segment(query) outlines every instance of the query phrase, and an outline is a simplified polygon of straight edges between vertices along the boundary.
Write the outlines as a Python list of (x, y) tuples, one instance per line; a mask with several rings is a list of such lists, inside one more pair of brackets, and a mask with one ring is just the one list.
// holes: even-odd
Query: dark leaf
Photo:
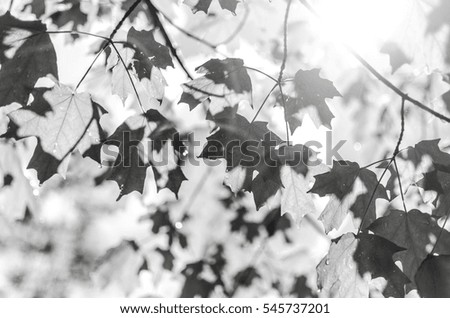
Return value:
[(43, 0), (32, 0), (31, 3), (25, 5), (23, 9), (24, 11), (29, 7), (31, 8), (31, 12), (38, 18), (45, 14), (45, 7), (46, 9), (45, 1)]
[[(52, 14), (50, 18), (60, 29), (69, 23), (72, 23), (72, 30), (78, 30), (80, 26), (86, 25), (88, 19), (88, 15), (81, 11), (80, 2), (67, 1), (63, 1), (63, 3), (72, 3), (71, 7), (66, 10), (62, 11), (58, 11)], [(75, 34), (71, 37), (76, 38), (79, 36)]]
[[(333, 195), (319, 218), (324, 224), (327, 233), (333, 229), (338, 229), (342, 223), (349, 210), (353, 213), (353, 215), (363, 221), (361, 228), (365, 228), (371, 224), (376, 218), (375, 200), (380, 199), (388, 199), (386, 191), (383, 185), (379, 184), (375, 173), (367, 169), (361, 169), (357, 163), (346, 161), (334, 161), (332, 171), (315, 176), (316, 181), (313, 187), (309, 192), (318, 194), (320, 196)], [(361, 187), (356, 185), (357, 181), (361, 183)]]
[(120, 193), (118, 200), (124, 195), (128, 194), (134, 191), (143, 192), (146, 176), (146, 172), (149, 165), (145, 160), (142, 147), (142, 142), (144, 138), (146, 120), (144, 116), (134, 116), (118, 127), (114, 133), (106, 140), (105, 144), (117, 145), (118, 149), (118, 154), (114, 163), (111, 169), (111, 173), (106, 180), (113, 180), (119, 185)]
[[(19, 127), (18, 132), (18, 136), (22, 138), (33, 136), (38, 138), (43, 150), (59, 160), (63, 160), (73, 151), (78, 150), (82, 153), (91, 147), (91, 145), (99, 142), (100, 134), (96, 121), (99, 121), (98, 113), (95, 108), (97, 104), (93, 104), (88, 93), (77, 93), (65, 86), (57, 84), (53, 89), (44, 93), (43, 98), (38, 98), (32, 103), (30, 107), (25, 107), (9, 114), (10, 119)], [(46, 112), (44, 116), (37, 115), (43, 112), (49, 105), (53, 111)], [(38, 102), (44, 103), (44, 106), (38, 105)]]
[(383, 292), (385, 296), (404, 297), (404, 286), (409, 280), (394, 263), (391, 256), (402, 249), (389, 241), (377, 236), (368, 234), (360, 234), (356, 236), (352, 233), (347, 233), (332, 243), (329, 253), (324, 258), (317, 267), (318, 277), (318, 285), (324, 295), (328, 297), (369, 297), (369, 283), (371, 279), (382, 277), (386, 279), (387, 284)]
[(40, 142), (38, 142), (35, 149), (32, 157), (27, 167), (29, 169), (35, 169), (37, 173), (37, 177), (40, 183), (41, 184), (48, 180), (54, 175), (58, 173), (58, 169), (62, 162), (50, 154), (44, 151), (41, 146)]
[(415, 277), (415, 282), (416, 280), (419, 296), (426, 298), (450, 298), (450, 255), (441, 255), (439, 256), (430, 256), (425, 259), (420, 266)]
[(221, 108), (234, 106), (243, 100), (251, 102), (251, 95), (252, 87), (251, 80), (244, 65), (243, 60), (234, 58), (228, 58), (222, 60), (216, 59), (212, 59), (200, 66), (196, 68), (197, 72), (205, 74), (204, 76), (193, 80), (187, 83), (183, 84), (183, 93), (179, 103), (187, 103), (192, 110), (199, 104), (211, 98), (211, 107)]
[[(153, 65), (159, 68), (165, 69), (169, 66), (173, 67), (173, 63), (169, 51), (167, 47), (157, 42), (154, 38), (154, 32), (145, 30), (138, 31), (133, 27), (131, 27), (128, 32), (127, 39), (127, 45), (129, 45), (137, 51), (134, 57), (137, 61), (145, 65), (149, 61)], [(150, 68), (149, 73), (152, 72)]]

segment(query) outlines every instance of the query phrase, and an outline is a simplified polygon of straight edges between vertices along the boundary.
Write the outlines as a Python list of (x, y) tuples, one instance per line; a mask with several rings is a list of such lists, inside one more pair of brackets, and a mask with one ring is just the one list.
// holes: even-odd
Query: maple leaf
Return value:
[[(78, 30), (78, 27), (86, 24), (88, 20), (88, 15), (81, 11), (80, 1), (68, 0), (64, 0), (59, 3), (66, 4), (72, 4), (67, 10), (62, 11), (58, 11), (49, 16), (54, 24), (61, 28), (69, 23), (72, 23), (72, 30)], [(76, 34), (71, 34), (74, 39), (80, 37)]]
[(118, 185), (120, 189), (120, 193), (117, 200), (121, 200), (122, 196), (130, 193), (134, 191), (143, 192), (146, 176), (147, 169), (150, 165), (145, 159), (145, 151), (142, 142), (145, 138), (146, 126), (145, 127), (146, 120), (144, 116), (139, 115), (129, 118), (117, 128), (113, 134), (107, 138), (104, 145), (113, 145), (118, 147), (118, 154), (106, 179), (115, 181)]
[(331, 128), (331, 121), (334, 116), (329, 109), (325, 101), (326, 98), (340, 97), (341, 95), (336, 89), (331, 81), (319, 77), (320, 69), (313, 69), (311, 70), (298, 70), (294, 78), (294, 86), (295, 96), (287, 96), (282, 104), (284, 103), (286, 108), (286, 117), (292, 132), (301, 125), (301, 112), (311, 105), (315, 108), (317, 116), (310, 112), (310, 115), (317, 127), (323, 125), (328, 128)]
[(45, 6), (45, 1), (39, 0), (32, 0), (31, 2), (27, 4), (23, 7), (22, 11), (24, 11), (29, 7), (31, 8), (31, 12), (38, 18), (45, 14), (46, 4)]
[(210, 99), (211, 103), (210, 107), (220, 109), (225, 107), (234, 106), (244, 100), (251, 102), (251, 97), (252, 87), (251, 80), (244, 65), (243, 60), (234, 58), (221, 59), (212, 59), (200, 66), (196, 68), (196, 71), (205, 75), (182, 85), (183, 89), (183, 93), (180, 99), (179, 103), (187, 103), (192, 111), (198, 105), (203, 102)]
[[(243, 116), (237, 114), (236, 109), (227, 108), (211, 118), (217, 126), (211, 135), (207, 137), (207, 142), (199, 158), (216, 159), (222, 158), (227, 160), (227, 169), (231, 169), (240, 165), (255, 168), (254, 162), (250, 160), (250, 155), (245, 153), (246, 148), (250, 148), (250, 141), (254, 143), (251, 145), (257, 148), (263, 145), (263, 140), (269, 140), (273, 142), (273, 147), (281, 143), (281, 139), (267, 128), (267, 122), (256, 121), (251, 123)], [(262, 162), (259, 159), (258, 163)], [(248, 146), (245, 146), (247, 142)]]
[(188, 180), (179, 166), (177, 166), (173, 169), (169, 169), (168, 173), (167, 174), (167, 179), (165, 185), (161, 185), (158, 181), (162, 179), (162, 176), (158, 169), (154, 167), (152, 167), (157, 187), (157, 191), (159, 191), (164, 188), (166, 188), (172, 191), (175, 195), (178, 200), (178, 193), (181, 186), (182, 182)]
[(441, 171), (450, 172), (450, 154), (447, 153), (440, 150), (439, 145), (440, 139), (433, 140), (423, 140), (418, 143), (413, 147), (408, 147), (405, 155), (402, 151), (402, 157), (406, 160), (411, 161), (416, 167), (422, 162), (425, 157), (431, 158), (432, 167)]
[[(78, 93), (74, 92), (69, 88), (61, 84), (57, 84), (50, 90), (43, 94), (43, 98), (46, 101), (44, 106), (33, 102), (29, 107), (25, 107), (8, 114), (9, 118), (19, 127), (17, 134), (21, 138), (34, 136), (38, 138), (43, 151), (50, 154), (58, 160), (64, 160), (73, 150), (78, 150), (82, 153), (88, 149), (91, 145), (99, 142), (100, 134), (97, 123), (100, 119), (100, 115), (106, 112), (102, 109), (99, 113), (98, 104), (92, 103), (90, 96), (86, 93)], [(39, 115), (42, 111), (42, 107), (47, 108), (49, 104), (51, 108), (52, 112), (46, 112), (44, 116)], [(36, 98), (36, 102), (43, 101)]]
[[(312, 195), (308, 193), (310, 186), (310, 182), (312, 178), (308, 172), (309, 168), (307, 165), (312, 152), (309, 148), (302, 145), (295, 145), (293, 146), (286, 146), (284, 152), (283, 156), (280, 157), (282, 166), (281, 169), (281, 178), (282, 186), (280, 190), (281, 196), (281, 214), (290, 213), (296, 224), (300, 224), (301, 221), (306, 214), (315, 212), (315, 207), (312, 199)], [(297, 159), (293, 157), (297, 155)]]
[[(357, 163), (346, 161), (334, 161), (331, 171), (314, 176), (316, 180), (313, 186), (309, 192), (315, 193), (322, 197), (326, 195), (332, 195), (332, 197), (319, 218), (324, 224), (327, 233), (334, 229), (338, 229), (349, 211), (356, 217), (362, 220), (361, 228), (366, 228), (377, 218), (376, 214), (375, 203), (376, 199), (388, 199), (386, 191), (383, 185), (379, 184), (375, 173), (365, 168), (360, 168)], [(361, 184), (361, 186), (356, 185), (358, 179)], [(361, 193), (360, 188), (363, 188)]]
[(272, 197), (277, 193), (280, 188), (280, 184), (269, 179), (265, 179), (261, 174), (258, 174), (253, 180), (251, 184), (251, 191), (252, 191), (257, 211)]
[[(192, 11), (194, 14), (200, 11), (207, 13), (212, 2), (212, 0), (184, 0), (184, 2), (183, 3), (190, 7)], [(237, 12), (235, 12), (237, 5), (240, 2), (237, 0), (219, 0), (219, 3), (222, 9), (226, 9), (234, 14)]]
[(315, 212), (315, 207), (311, 196), (307, 192), (309, 188), (309, 181), (302, 175), (296, 172), (291, 168), (287, 166), (281, 167), (281, 179), (283, 186), (281, 189), (281, 214), (289, 213), (293, 216), (295, 223), (299, 224), (302, 219), (306, 214)]
[[(159, 152), (162, 146), (175, 137), (178, 133), (173, 125), (169, 125), (169, 121), (156, 110), (149, 110), (144, 114), (133, 116), (129, 118), (116, 129), (114, 133), (105, 140), (104, 144), (118, 146), (118, 154), (105, 180), (112, 180), (116, 182), (121, 190), (118, 200), (124, 195), (128, 194), (134, 191), (143, 192), (148, 167), (152, 166), (156, 182), (161, 179), (162, 175), (157, 168), (153, 165), (151, 152), (155, 151)], [(174, 167), (165, 166), (168, 176), (165, 186), (177, 195), (182, 182), (187, 179), (179, 167), (176, 163)], [(157, 182), (158, 191), (162, 186)], [(173, 152), (177, 152), (180, 148), (175, 148)], [(150, 125), (155, 127), (153, 130)]]
[(402, 264), (403, 272), (413, 281), (418, 268), (430, 252), (434, 245), (432, 239), (432, 235), (435, 238), (440, 237), (435, 248), (436, 253), (441, 254), (445, 254), (450, 253), (450, 233), (439, 226), (435, 220), (429, 214), (423, 213), (418, 210), (412, 210), (407, 213), (393, 209), (389, 214), (378, 219), (367, 228), (376, 234), (389, 240), (397, 245), (406, 249), (395, 254), (393, 260), (399, 260)]
[(31, 158), (27, 167), (27, 169), (32, 169), (36, 170), (38, 179), (41, 184), (48, 180), (54, 175), (59, 173), (60, 175), (64, 177), (67, 170), (68, 164), (68, 158), (62, 161), (57, 159), (53, 156), (42, 149), (40, 142), (38, 142)]
[[(217, 127), (210, 136), (207, 137), (207, 143), (199, 157), (210, 159), (225, 159), (227, 163), (227, 171), (231, 171), (232, 175), (229, 175), (226, 182), (230, 187), (236, 191), (243, 189), (253, 192), (256, 205), (258, 210), (267, 200), (267, 199), (274, 195), (281, 186), (280, 171), (281, 166), (274, 150), (276, 146), (282, 143), (281, 139), (267, 128), (267, 122), (262, 122), (256, 121), (251, 123), (244, 117), (236, 113), (236, 109), (231, 108), (227, 108), (211, 118), (215, 123)], [(259, 172), (257, 176), (253, 178), (253, 171)]]
[(360, 234), (355, 236), (353, 233), (348, 233), (335, 240), (332, 243), (328, 253), (317, 267), (318, 281), (319, 288), (326, 297), (369, 297), (369, 284), (370, 280), (380, 277), (386, 278), (387, 284), (383, 292), (385, 296), (404, 297), (404, 285), (410, 281), (395, 264), (392, 259), (392, 255), (403, 249), (384, 238), (369, 234)]
[[(111, 76), (112, 89), (112, 93), (120, 97), (124, 104), (129, 95), (134, 94), (134, 89), (133, 85), (136, 86), (137, 79), (133, 76), (131, 63), (134, 55), (134, 51), (129, 48), (123, 48), (119, 50), (118, 56), (111, 54), (108, 63), (113, 65), (112, 70), (112, 78)], [(113, 62), (109, 61), (113, 60)]]
[(405, 55), (405, 54), (398, 44), (394, 42), (386, 42), (381, 49), (381, 53), (388, 54), (389, 57), (392, 70), (391, 72), (394, 73), (399, 69), (402, 65), (411, 63), (411, 59)]
[[(30, 94), (39, 78), (44, 77), (50, 74), (57, 78), (58, 74), (56, 59), (56, 53), (49, 36), (46, 32), (46, 26), (39, 21), (22, 21), (12, 16), (9, 11), (0, 17), (0, 39), (1, 45), (0, 62), (2, 66), (0, 70), (0, 107), (16, 102), (22, 105), (26, 105)], [(7, 58), (5, 54), (10, 48), (14, 48), (15, 52), (12, 58)]]
[(426, 298), (450, 298), (450, 255), (440, 255), (438, 256), (429, 256), (423, 261), (418, 270), (415, 278), (419, 295)]

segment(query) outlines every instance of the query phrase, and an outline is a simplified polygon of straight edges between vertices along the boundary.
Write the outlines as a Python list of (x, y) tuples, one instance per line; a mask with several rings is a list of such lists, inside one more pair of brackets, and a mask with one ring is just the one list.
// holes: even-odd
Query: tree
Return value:
[[(71, 250), (62, 266), (69, 273), (81, 268), (80, 278), (69, 277), (131, 296), (144, 280), (150, 295), (190, 297), (264, 295), (308, 297), (366, 297), (371, 296), (402, 297), (413, 292), (423, 297), (447, 297), (450, 289), (448, 282), (450, 239), (448, 229), (450, 156), (445, 135), (449, 119), (448, 65), (450, 53), (443, 50), (447, 40), (450, 8), (444, 0), (423, 9), (421, 2), (410, 8), (422, 29), (414, 32), (393, 26), (390, 35), (372, 43), (376, 51), (362, 52), (337, 24), (344, 18), (332, 19), (323, 5), (300, 1), (185, 0), (183, 4), (172, 1), (138, 0), (87, 2), (77, 0), (45, 1), (12, 1), (0, 18), (0, 50), (1, 171), (3, 181), (0, 197), (6, 224), (20, 220), (20, 231), (40, 233), (48, 245), (30, 242), (34, 252), (57, 256), (61, 242), (71, 241)], [(120, 214), (125, 209), (127, 226), (95, 252), (91, 245), (99, 222), (115, 222), (109, 218)], [(51, 200), (60, 209), (68, 208), (75, 218), (71, 239), (61, 238), (61, 231), (70, 226), (36, 221), (47, 218)], [(178, 281), (170, 291), (164, 290), (160, 282)], [(17, 242), (19, 234), (9, 233), (5, 238)], [(63, 287), (58, 295), (72, 295), (72, 290)], [(73, 243), (91, 232), (90, 241)], [(348, 138), (355, 143), (351, 152), (348, 148)], [(55, 234), (44, 234), (47, 224)], [(46, 289), (29, 293), (48, 295)], [(95, 282), (87, 277), (94, 272)]]

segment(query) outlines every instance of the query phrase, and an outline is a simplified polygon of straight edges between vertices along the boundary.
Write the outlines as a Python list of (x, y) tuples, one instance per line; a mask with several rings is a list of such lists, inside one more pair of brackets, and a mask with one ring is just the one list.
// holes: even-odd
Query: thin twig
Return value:
[(8, 11), (11, 11), (13, 6), (14, 0), (11, 0), (9, 6)]
[(287, 4), (284, 18), (283, 35), (283, 57), (277, 81), (280, 89), (281, 99), (284, 111), (284, 118), (285, 122), (286, 134), (287, 145), (291, 144), (289, 140), (290, 138), (289, 126), (288, 124), (287, 115), (286, 102), (281, 82), (282, 81), (283, 73), (285, 69), (287, 57), (287, 47), (288, 19), (292, 0), (288, 0)]
[[(391, 82), (387, 78), (382, 75), (366, 60), (357, 52), (353, 48), (348, 45), (344, 43), (344, 45), (351, 55), (352, 55), (373, 75), (387, 87), (402, 98), (423, 110), (444, 121), (450, 123), (450, 118), (440, 113), (435, 111), (414, 98), (412, 98), (401, 90)], [(309, 11), (319, 19), (321, 19), (320, 15), (315, 11), (313, 7), (309, 4), (307, 0), (299, 0)]]

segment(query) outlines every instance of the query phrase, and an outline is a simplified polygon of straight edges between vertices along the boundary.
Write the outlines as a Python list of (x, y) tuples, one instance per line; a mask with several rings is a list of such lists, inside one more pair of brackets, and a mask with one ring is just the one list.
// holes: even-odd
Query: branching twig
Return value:
[[(351, 55), (357, 59), (367, 70), (386, 86), (399, 96), (405, 100), (408, 101), (414, 105), (438, 118), (449, 123), (450, 123), (450, 118), (440, 113), (435, 111), (414, 98), (412, 98), (401, 90), (391, 82), (387, 78), (382, 75), (366, 60), (357, 52), (353, 48), (346, 44), (344, 45)], [(307, 0), (299, 0), (310, 12), (318, 18), (321, 19), (320, 16), (308, 2)]]

